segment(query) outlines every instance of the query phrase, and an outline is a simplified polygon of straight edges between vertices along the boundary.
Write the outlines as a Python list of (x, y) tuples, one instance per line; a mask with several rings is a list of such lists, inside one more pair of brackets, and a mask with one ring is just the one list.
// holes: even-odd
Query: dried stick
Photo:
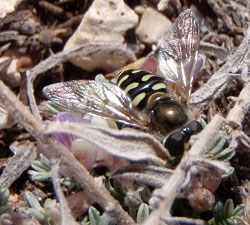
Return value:
[(32, 143), (26, 142), (28, 143), (21, 144), (16, 147), (14, 147), (17, 152), (11, 159), (4, 169), (0, 177), (0, 185), (1, 189), (8, 189), (13, 183), (16, 179), (20, 177), (23, 172), (28, 169), (33, 162), (37, 157), (37, 153), (35, 145)]
[(226, 118), (229, 122), (231, 121), (235, 123), (239, 126), (241, 126), (242, 122), (245, 118), (245, 116), (249, 110), (250, 106), (250, 80), (245, 86), (241, 92), (233, 108), (231, 109)]
[(34, 117), (27, 108), (26, 106), (21, 103), (18, 99), (1, 80), (0, 83), (0, 101), (15, 121), (21, 125), (44, 146), (54, 155), (54, 158), (60, 158), (62, 168), (67, 170), (72, 177), (79, 182), (82, 187), (91, 199), (96, 202), (112, 217), (116, 220), (118, 224), (134, 225), (134, 222), (122, 208), (120, 204), (115, 200), (113, 198), (105, 188), (98, 186), (94, 179), (84, 167), (76, 159), (71, 152), (66, 149), (63, 145), (54, 141), (51, 137), (44, 135), (43, 131), (44, 131), (43, 125), (41, 121), (34, 118)]
[(231, 132), (232, 140), (230, 146), (235, 148), (240, 145), (243, 144), (247, 149), (248, 147), (248, 151), (250, 150), (249, 145), (250, 147), (250, 138), (240, 129), (237, 129), (237, 126), (242, 129), (242, 122), (244, 121), (245, 117), (245, 116), (248, 112), (250, 108), (250, 97), (249, 99), (250, 93), (250, 81), (248, 81), (248, 82), (241, 92), (233, 108), (228, 114), (226, 118), (228, 122), (236, 128)]
[(204, 55), (208, 55), (208, 54), (216, 57), (223, 60), (224, 59), (226, 58), (228, 54), (228, 50), (224, 47), (219, 46), (211, 43), (201, 41), (200, 43), (199, 52), (202, 53), (202, 52), (206, 54)]
[(213, 12), (218, 15), (218, 17), (222, 19), (223, 20), (225, 25), (229, 30), (233, 32), (237, 30), (237, 28), (234, 24), (231, 17), (227, 15), (227, 13), (222, 8), (220, 4), (220, 0), (207, 0), (208, 5), (212, 8)]
[(53, 162), (51, 173), (52, 172), (53, 183), (54, 189), (56, 193), (58, 199), (60, 203), (61, 221), (60, 225), (69, 225), (67, 224), (75, 225), (79, 225), (74, 219), (71, 213), (71, 211), (68, 205), (68, 203), (63, 193), (62, 189), (60, 185), (60, 181), (59, 172), (60, 166), (60, 162), (59, 160), (55, 162)]

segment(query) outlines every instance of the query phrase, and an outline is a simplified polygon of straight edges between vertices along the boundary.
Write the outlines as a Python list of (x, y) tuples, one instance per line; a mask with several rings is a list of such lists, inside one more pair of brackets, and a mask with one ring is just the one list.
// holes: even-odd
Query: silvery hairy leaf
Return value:
[(167, 218), (163, 218), (163, 222), (164, 221), (166, 225), (177, 225), (175, 224), (182, 225), (205, 225), (205, 222), (203, 220), (193, 219), (186, 218), (182, 217), (165, 217)]
[(165, 160), (167, 160), (169, 156), (167, 151), (157, 139), (151, 135), (138, 130), (133, 129), (129, 129), (118, 130), (105, 127), (94, 126), (89, 124), (80, 124), (68, 122), (50, 122), (47, 125), (46, 133), (50, 134), (56, 132), (67, 133), (74, 134), (88, 142), (92, 145), (101, 150), (105, 151), (114, 156), (126, 159), (130, 161), (139, 162), (144, 162), (142, 161), (150, 162), (154, 164), (164, 166), (165, 164)]
[(117, 178), (123, 178), (121, 179), (136, 181), (153, 187), (158, 188), (162, 187), (167, 180), (172, 174), (173, 171), (170, 169), (144, 164), (137, 164), (135, 165), (130, 165), (122, 167), (113, 172), (112, 177)]

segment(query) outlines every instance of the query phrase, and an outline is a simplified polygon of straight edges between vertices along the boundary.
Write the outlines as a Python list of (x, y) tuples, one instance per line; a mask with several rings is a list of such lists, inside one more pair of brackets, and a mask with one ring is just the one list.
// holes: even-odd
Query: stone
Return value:
[(16, 7), (17, 5), (18, 7), (18, 3), (19, 4), (24, 0), (1, 0), (0, 3), (0, 19), (5, 17), (8, 14), (14, 11)]
[[(76, 31), (71, 37), (66, 44), (64, 48), (65, 51), (70, 51), (75, 49), (84, 44), (91, 43), (100, 43), (109, 44), (117, 46), (126, 46), (124, 42), (124, 35), (126, 31), (134, 27), (138, 24), (138, 17), (133, 10), (128, 7), (122, 0), (95, 0), (89, 9), (84, 16), (79, 26)], [(84, 57), (75, 59), (70, 62), (88, 71), (92, 71), (96, 69), (102, 69), (106, 71), (111, 71), (119, 68), (125, 65), (129, 60), (127, 55), (115, 55), (115, 52), (110, 52), (102, 51), (97, 54), (92, 55), (88, 57)]]
[(139, 39), (143, 42), (147, 44), (156, 44), (171, 25), (172, 23), (169, 19), (159, 12), (153, 9), (154, 8), (147, 7), (149, 8), (146, 8), (142, 16), (141, 20), (137, 29), (136, 28), (136, 33)]

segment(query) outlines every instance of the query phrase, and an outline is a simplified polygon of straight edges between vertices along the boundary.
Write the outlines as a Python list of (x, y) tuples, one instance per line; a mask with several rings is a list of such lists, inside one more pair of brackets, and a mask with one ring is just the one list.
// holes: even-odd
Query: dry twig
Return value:
[(237, 28), (234, 24), (231, 17), (227, 15), (227, 14), (223, 9), (221, 6), (221, 1), (219, 0), (207, 0), (207, 2), (214, 12), (214, 13), (218, 15), (218, 17), (222, 19), (222, 21), (224, 21), (225, 26), (231, 31), (233, 32), (237, 30)]
[(55, 161), (54, 164), (52, 166), (52, 174), (54, 189), (56, 193), (60, 203), (61, 217), (61, 225), (65, 225), (69, 224), (74, 225), (78, 225), (78, 224), (74, 219), (69, 208), (68, 203), (64, 195), (60, 185), (60, 181), (59, 172), (60, 164), (59, 159), (56, 163)]
[(8, 189), (13, 183), (16, 179), (18, 179), (23, 172), (28, 169), (35, 159), (37, 155), (36, 150), (36, 148), (33, 143), (31, 143), (27, 142), (27, 143), (17, 146), (13, 147), (18, 149), (17, 153), (13, 156), (8, 164), (4, 169), (0, 177), (0, 187), (3, 189)]
[(248, 82), (243, 89), (240, 94), (234, 107), (230, 111), (226, 117), (227, 121), (231, 121), (241, 127), (243, 121), (250, 108), (250, 97), (249, 99), (250, 93), (250, 82)]

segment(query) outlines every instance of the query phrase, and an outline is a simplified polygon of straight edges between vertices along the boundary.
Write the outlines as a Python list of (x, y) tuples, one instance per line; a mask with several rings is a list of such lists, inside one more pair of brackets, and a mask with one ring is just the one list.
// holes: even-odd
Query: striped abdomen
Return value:
[(167, 86), (166, 86), (164, 78), (158, 76), (149, 72), (140, 70), (135, 70), (129, 69), (131, 70), (120, 71), (118, 74), (117, 85), (127, 93), (130, 97), (132, 101), (133, 106), (137, 107), (139, 109), (145, 109), (148, 103), (149, 97), (156, 93), (167, 93)]

